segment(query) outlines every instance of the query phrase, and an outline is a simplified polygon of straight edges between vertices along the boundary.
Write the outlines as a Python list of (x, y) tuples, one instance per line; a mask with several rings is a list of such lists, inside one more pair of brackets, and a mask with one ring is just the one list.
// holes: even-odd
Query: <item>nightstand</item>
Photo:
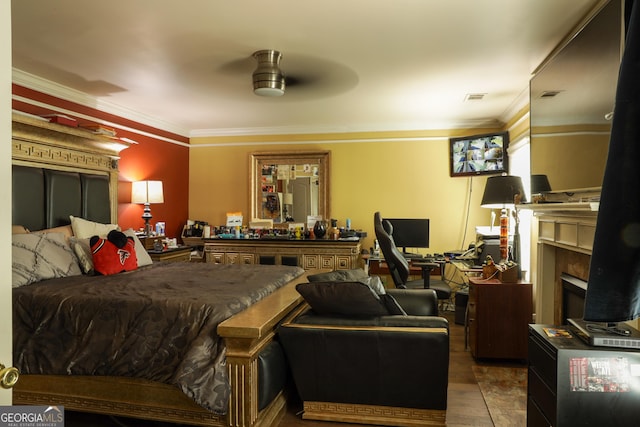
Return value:
[(147, 250), (151, 258), (155, 262), (189, 262), (191, 257), (192, 247), (190, 246), (182, 246), (175, 248), (170, 248), (158, 251), (151, 249)]
[(149, 250), (153, 249), (153, 247), (155, 240), (164, 240), (166, 236), (164, 235), (148, 236), (148, 237), (144, 235), (138, 235), (138, 237), (143, 246), (149, 251)]
[(470, 346), (472, 355), (477, 358), (518, 359), (527, 360), (528, 326), (532, 321), (532, 283), (503, 283), (495, 279), (486, 279), (469, 277), (469, 289), (467, 319)]

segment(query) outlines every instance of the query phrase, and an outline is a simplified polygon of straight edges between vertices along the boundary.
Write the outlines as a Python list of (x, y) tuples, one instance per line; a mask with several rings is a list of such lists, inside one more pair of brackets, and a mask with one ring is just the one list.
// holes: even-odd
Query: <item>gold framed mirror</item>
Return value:
[(274, 225), (294, 222), (307, 224), (307, 216), (320, 216), (327, 221), (330, 217), (329, 201), (330, 191), (329, 181), (330, 167), (330, 151), (309, 151), (281, 152), (251, 152), (251, 177), (250, 181), (251, 215), (251, 220), (268, 220), (273, 221)]

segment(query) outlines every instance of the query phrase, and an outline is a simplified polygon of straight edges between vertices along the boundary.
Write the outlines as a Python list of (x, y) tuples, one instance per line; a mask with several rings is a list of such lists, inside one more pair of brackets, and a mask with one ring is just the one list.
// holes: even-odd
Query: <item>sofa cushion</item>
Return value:
[(348, 270), (337, 270), (325, 273), (321, 273), (308, 276), (309, 282), (359, 282), (364, 283), (370, 286), (376, 294), (380, 295), (385, 294), (385, 288), (378, 276), (370, 276), (362, 269), (352, 269)]
[(356, 282), (319, 282), (301, 283), (296, 286), (297, 290), (316, 313), (326, 315), (337, 315), (359, 317), (370, 317), (381, 316), (390, 314), (389, 310), (385, 304), (375, 292), (367, 285), (363, 283), (355, 281)]

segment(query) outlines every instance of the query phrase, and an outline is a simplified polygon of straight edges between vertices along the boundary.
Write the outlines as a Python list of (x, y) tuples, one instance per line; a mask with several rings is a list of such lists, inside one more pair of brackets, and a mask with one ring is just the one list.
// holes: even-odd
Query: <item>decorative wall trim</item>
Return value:
[(381, 425), (390, 425), (407, 427), (430, 426), (446, 426), (446, 410), (421, 409), (357, 404), (338, 403), (330, 402), (311, 402), (305, 401), (304, 406), (303, 419), (309, 419), (329, 421), (372, 424)]

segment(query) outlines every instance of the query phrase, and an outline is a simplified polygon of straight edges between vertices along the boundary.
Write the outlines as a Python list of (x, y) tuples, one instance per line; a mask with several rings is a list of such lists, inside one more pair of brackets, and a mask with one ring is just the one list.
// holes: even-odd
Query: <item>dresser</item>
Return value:
[(337, 240), (315, 239), (300, 240), (278, 239), (233, 239), (213, 238), (204, 240), (204, 257), (206, 262), (225, 264), (264, 264), (300, 266), (306, 270), (315, 269), (345, 270), (362, 267), (360, 259), (361, 244), (359, 240)]
[[(589, 346), (563, 326), (556, 326), (536, 324), (529, 327), (528, 389), (527, 412), (527, 427), (617, 426), (634, 426), (640, 424), (640, 351)], [(564, 331), (566, 336), (556, 336), (558, 331)]]
[(527, 353), (528, 325), (532, 320), (532, 287), (530, 283), (503, 283), (496, 279), (485, 279), (469, 277), (469, 289), (467, 323), (471, 353), (476, 358), (513, 359), (527, 360)]

